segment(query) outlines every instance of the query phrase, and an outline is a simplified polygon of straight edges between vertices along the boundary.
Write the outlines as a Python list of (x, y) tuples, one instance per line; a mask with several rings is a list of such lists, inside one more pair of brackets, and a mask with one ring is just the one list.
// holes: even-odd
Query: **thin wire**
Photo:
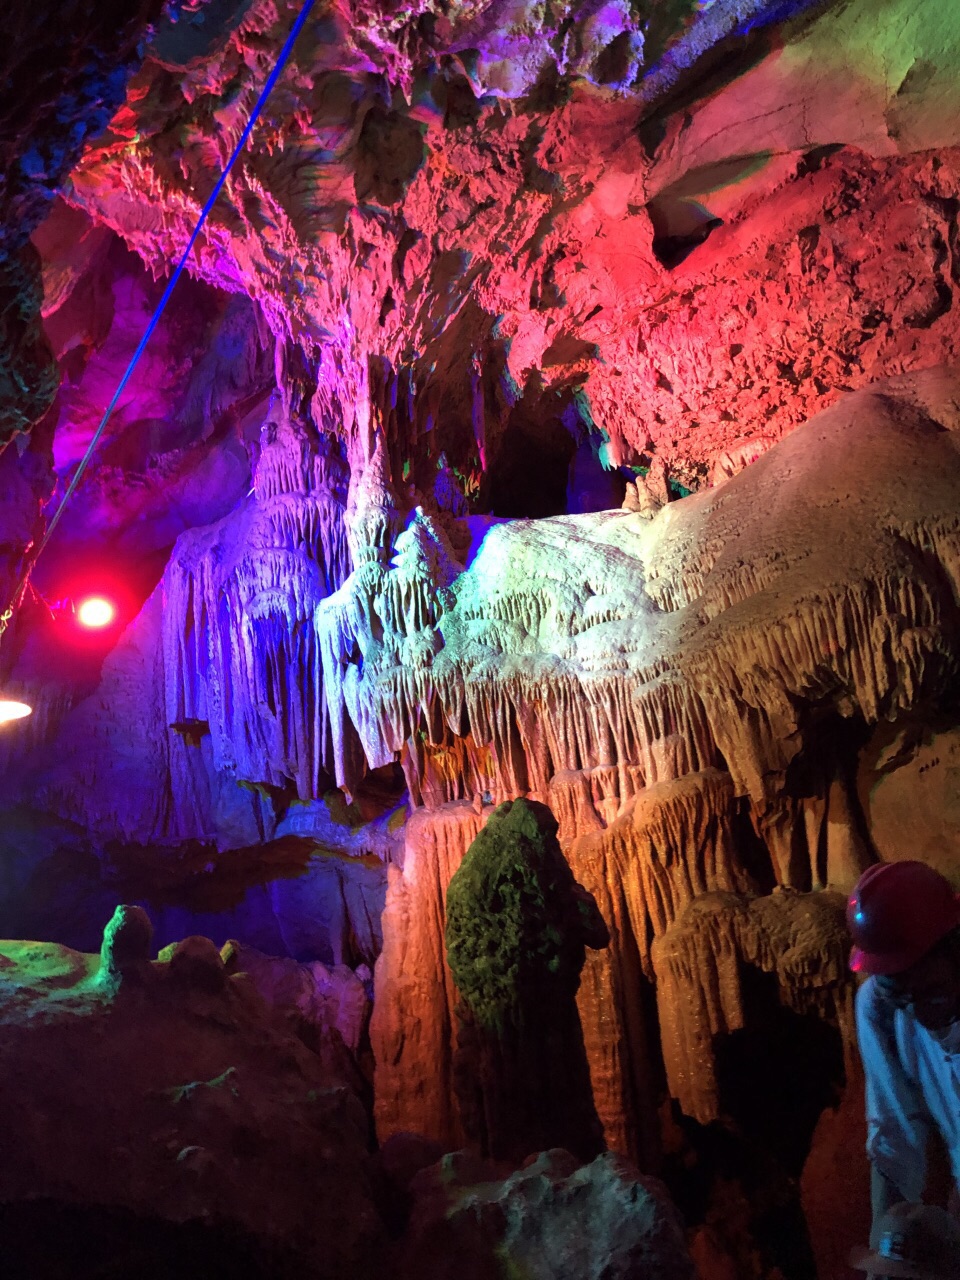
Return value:
[(254, 125), (273, 88), (308, 17), (315, 0), (305, 0), (303, 5), (249, 118), (245, 128), (202, 211), (193, 233), (114, 394), (63, 497), (23, 575), (11, 598), (10, 605), (0, 617), (0, 637), (22, 599), (34, 566), (46, 546), (95, 451), (96, 447), (143, 352), (158, 323), (176, 284), (185, 267), (202, 228), (220, 193), (235, 162), (245, 146)]

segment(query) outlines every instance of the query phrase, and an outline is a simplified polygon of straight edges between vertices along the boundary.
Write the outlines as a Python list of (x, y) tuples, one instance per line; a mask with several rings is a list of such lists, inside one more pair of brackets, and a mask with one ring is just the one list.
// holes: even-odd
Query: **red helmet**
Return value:
[(885, 975), (900, 973), (912, 966), (960, 922), (960, 900), (947, 880), (930, 866), (918, 861), (902, 861), (871, 866), (861, 876), (847, 904), (847, 921), (854, 943), (849, 965), (854, 972)]

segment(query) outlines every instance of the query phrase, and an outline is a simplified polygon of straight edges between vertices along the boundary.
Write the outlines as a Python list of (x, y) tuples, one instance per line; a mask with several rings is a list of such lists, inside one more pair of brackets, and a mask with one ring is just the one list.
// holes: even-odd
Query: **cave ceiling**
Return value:
[[(221, 294), (248, 297), (277, 350), (277, 367), (318, 423), (364, 453), (401, 385), (411, 408), (391, 447), (421, 490), (442, 456), (501, 514), (552, 514), (567, 508), (521, 510), (508, 456), (516, 450), (549, 473), (550, 455), (583, 445), (604, 468), (647, 472), (673, 495), (708, 484), (717, 466), (736, 468), (842, 393), (872, 379), (953, 358), (958, 129), (957, 32), (942, 5), (895, 0), (784, 4), (766, 0), (601, 4), (318, 5), (194, 251), (193, 276)], [(81, 213), (91, 254), (109, 228), (160, 279), (177, 260), (299, 8), (272, 0), (172, 5), (156, 28), (120, 107), (61, 184), (75, 227), (68, 264), (47, 235), (45, 314), (61, 313), (89, 263), (75, 243)], [(98, 354), (111, 321), (88, 304), (77, 309), (94, 331), (66, 338), (79, 381), (81, 355)], [(60, 415), (79, 444), (85, 431), (69, 411)]]

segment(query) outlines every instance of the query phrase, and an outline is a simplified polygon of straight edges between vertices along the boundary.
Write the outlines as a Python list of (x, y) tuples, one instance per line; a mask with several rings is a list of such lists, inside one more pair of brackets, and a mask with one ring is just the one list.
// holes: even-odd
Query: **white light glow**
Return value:
[(115, 608), (111, 602), (101, 597), (89, 597), (78, 605), (76, 614), (78, 622), (85, 627), (92, 628), (100, 628), (110, 625), (114, 620), (116, 613)]
[(19, 701), (0, 698), (0, 724), (24, 718), (32, 713), (32, 709), (29, 705)]

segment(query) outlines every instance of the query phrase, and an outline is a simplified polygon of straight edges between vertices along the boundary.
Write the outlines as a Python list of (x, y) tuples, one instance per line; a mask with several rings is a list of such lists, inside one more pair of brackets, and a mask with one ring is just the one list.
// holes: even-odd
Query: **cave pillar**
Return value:
[(457, 1046), (454, 1058), (454, 1086), (467, 1139), (485, 1156), (519, 1162), (535, 1152), (561, 1146), (583, 1160), (593, 1159), (605, 1146), (597, 1115), (576, 999), (586, 948), (606, 947), (610, 935), (593, 897), (575, 879), (557, 841), (557, 820), (543, 804), (520, 799), (498, 806), (472, 844), (448, 887), (446, 906), (447, 960), (459, 990)]
[(380, 1142), (397, 1132), (417, 1132), (440, 1142), (450, 1150), (463, 1144), (464, 1136), (453, 1091), (453, 1045), (456, 990), (444, 956), (445, 902), (448, 884), (484, 819), (471, 803), (459, 802), (435, 812), (416, 811), (406, 826), (403, 867), (391, 867), (382, 924), (384, 945), (375, 967), (375, 994), (370, 1033), (375, 1062), (375, 1122)]

